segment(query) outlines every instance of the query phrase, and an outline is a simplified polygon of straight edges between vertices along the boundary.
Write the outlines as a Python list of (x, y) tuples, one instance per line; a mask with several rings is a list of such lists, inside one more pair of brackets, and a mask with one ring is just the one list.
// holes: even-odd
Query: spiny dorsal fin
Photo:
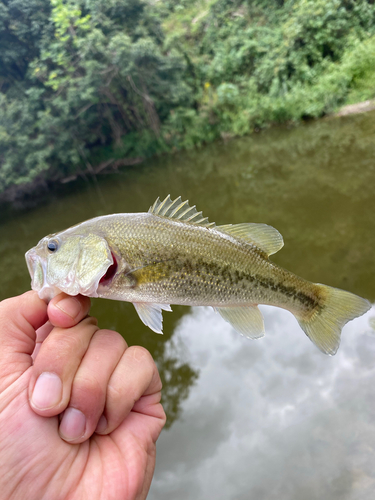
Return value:
[(220, 231), (241, 239), (258, 247), (269, 255), (272, 255), (282, 248), (284, 244), (281, 234), (273, 227), (265, 224), (251, 223), (243, 223), (239, 224), (233, 225), (232, 224), (217, 226), (216, 229)]
[(162, 201), (158, 198), (148, 211), (150, 213), (156, 215), (196, 224), (201, 226), (210, 227), (214, 227), (216, 223), (210, 223), (207, 218), (203, 217), (202, 212), (198, 212), (195, 206), (191, 207), (190, 206), (188, 201), (182, 202), (181, 197), (179, 197), (172, 201), (169, 195)]

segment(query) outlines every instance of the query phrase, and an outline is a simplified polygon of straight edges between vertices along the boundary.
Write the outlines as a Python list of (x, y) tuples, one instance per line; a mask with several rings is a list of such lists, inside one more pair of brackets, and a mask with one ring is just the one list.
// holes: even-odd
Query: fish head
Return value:
[(105, 238), (97, 234), (81, 231), (76, 227), (62, 232), (49, 235), (40, 240), (38, 244), (27, 252), (25, 256), (29, 272), (32, 280), (31, 285), (32, 289), (38, 291), (39, 297), (48, 301), (61, 292), (71, 295), (81, 294), (92, 297), (97, 297), (97, 291), (100, 281), (106, 278), (108, 274), (108, 270), (116, 264), (116, 260)]

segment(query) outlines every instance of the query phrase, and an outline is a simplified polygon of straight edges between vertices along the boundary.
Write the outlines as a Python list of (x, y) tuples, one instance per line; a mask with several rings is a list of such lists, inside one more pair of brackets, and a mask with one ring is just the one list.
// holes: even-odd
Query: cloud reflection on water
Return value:
[(341, 347), (335, 357), (325, 356), (307, 339), (290, 313), (276, 308), (260, 306), (265, 317), (266, 337), (258, 341), (249, 341), (235, 333), (230, 326), (209, 308), (196, 308), (182, 318), (171, 340), (174, 351), (179, 350), (181, 357), (199, 372), (198, 384), (192, 388), (188, 398), (183, 404), (182, 417), (167, 431), (163, 432), (158, 444), (157, 468), (149, 500), (208, 500), (250, 499), (307, 500), (317, 499), (364, 500), (372, 498), (375, 485), (375, 331), (368, 325), (375, 309), (344, 327)]

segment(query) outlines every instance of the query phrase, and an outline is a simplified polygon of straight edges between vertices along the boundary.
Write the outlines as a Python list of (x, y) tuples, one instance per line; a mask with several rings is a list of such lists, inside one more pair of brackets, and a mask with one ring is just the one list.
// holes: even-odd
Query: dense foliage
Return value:
[(166, 46), (178, 47), (189, 63), (186, 79), (193, 88), (197, 106), (193, 109), (180, 108), (171, 115), (170, 122), (172, 130), (179, 129), (181, 143), (186, 146), (219, 136), (245, 134), (268, 123), (318, 116), (334, 111), (337, 106), (347, 100), (359, 100), (375, 96), (375, 7), (373, 2), (357, 0), (314, 0), (264, 1), (218, 0), (207, 4), (204, 10), (199, 2), (185, 0), (184, 7), (169, 7), (173, 12), (165, 23), (167, 35)]
[(56, 179), (134, 162), (139, 158), (175, 148), (188, 147), (222, 137), (245, 134), (270, 123), (319, 116), (333, 111), (339, 104), (375, 97), (375, 6), (372, 0), (209, 0), (163, 0), (153, 3), (142, 0), (0, 0), (0, 193), (36, 179)]

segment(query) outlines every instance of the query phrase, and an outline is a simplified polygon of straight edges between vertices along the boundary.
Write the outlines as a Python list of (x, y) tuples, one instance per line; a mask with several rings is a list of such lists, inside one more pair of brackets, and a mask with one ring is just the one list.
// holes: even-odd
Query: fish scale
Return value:
[(257, 305), (262, 304), (282, 307), (295, 315), (302, 329), (321, 351), (327, 354), (335, 354), (340, 342), (341, 329), (350, 320), (361, 315), (371, 307), (368, 301), (349, 292), (307, 281), (273, 263), (268, 257), (283, 247), (282, 237), (277, 230), (265, 224), (247, 223), (232, 225), (217, 226), (180, 198), (172, 201), (169, 196), (162, 201), (158, 198), (147, 213), (131, 214), (114, 214), (95, 218), (44, 238), (25, 255), (32, 280), (32, 286), (42, 298), (49, 299), (61, 291), (73, 295), (80, 293), (84, 295), (133, 302), (142, 322), (158, 333), (162, 333), (162, 310), (170, 311), (170, 304), (212, 306), (241, 334), (253, 339), (262, 337), (264, 333), (263, 319)]

